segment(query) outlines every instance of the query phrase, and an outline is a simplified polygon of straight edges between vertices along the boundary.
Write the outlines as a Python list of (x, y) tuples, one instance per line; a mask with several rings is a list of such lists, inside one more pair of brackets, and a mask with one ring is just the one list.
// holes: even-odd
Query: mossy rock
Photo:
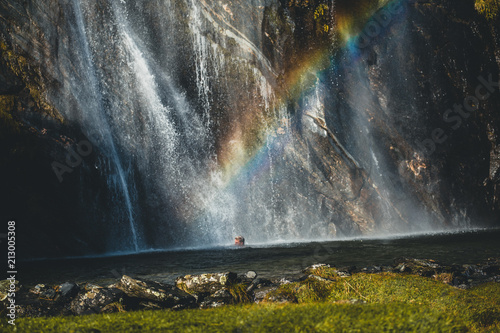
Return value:
[(236, 283), (237, 276), (235, 273), (227, 272), (225, 273), (215, 273), (196, 275), (188, 275), (180, 277), (176, 279), (176, 286), (180, 289), (186, 292), (191, 294), (202, 293), (207, 293), (211, 294), (225, 287)]
[(30, 59), (28, 55), (22, 55), (17, 53), (4, 42), (0, 41), (0, 45), (1, 57), (7, 66), (24, 84), (28, 88), (31, 97), (35, 102), (39, 110), (48, 115), (52, 118), (62, 123), (64, 119), (58, 111), (51, 105), (47, 102), (46, 95), (47, 90), (44, 76), (40, 67), (35, 64), (35, 62)]

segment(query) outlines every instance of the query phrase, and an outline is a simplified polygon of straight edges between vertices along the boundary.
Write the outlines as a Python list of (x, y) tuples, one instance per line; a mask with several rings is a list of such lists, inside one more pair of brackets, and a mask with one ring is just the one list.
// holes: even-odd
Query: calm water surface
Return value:
[(299, 274), (302, 268), (315, 263), (325, 263), (337, 266), (352, 266), (387, 265), (392, 264), (394, 259), (400, 257), (431, 258), (449, 264), (471, 264), (483, 261), (489, 257), (500, 257), (500, 230), (489, 230), (452, 234), (425, 235), (391, 239), (364, 239), (340, 241), (284, 244), (263, 246), (248, 246), (241, 248), (230, 246), (199, 250), (164, 251), (112, 257), (67, 259), (24, 262), (19, 265), (18, 278), (24, 286), (32, 286), (38, 283), (54, 284), (69, 281), (98, 283), (104, 285), (114, 282), (123, 274), (138, 278), (142, 278), (171, 283), (180, 275), (230, 271), (240, 274), (250, 270), (256, 271), (260, 277), (273, 278)]

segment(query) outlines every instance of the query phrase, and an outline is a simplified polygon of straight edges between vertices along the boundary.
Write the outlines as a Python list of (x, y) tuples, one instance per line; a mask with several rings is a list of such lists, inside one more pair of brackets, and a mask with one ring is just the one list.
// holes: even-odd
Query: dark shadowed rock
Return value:
[(54, 300), (56, 298), (57, 294), (55, 290), (51, 288), (48, 288), (48, 289), (41, 293), (40, 296), (40, 297), (45, 298), (50, 300)]
[(66, 282), (59, 286), (59, 290), (60, 296), (61, 298), (65, 298), (67, 299), (72, 298), (77, 295), (80, 289), (80, 288), (77, 284), (68, 282)]
[(212, 294), (211, 297), (226, 299), (231, 299), (232, 297), (231, 293), (225, 288), (224, 288), (222, 289), (221, 289)]
[(258, 289), (254, 290), (254, 302), (257, 303), (258, 303), (264, 300), (269, 293), (274, 291), (279, 287), (273, 286), (270, 286), (266, 287), (262, 287)]
[(263, 301), (267, 302), (278, 303), (298, 303), (296, 296), (290, 293), (282, 292), (281, 292), (277, 290), (275, 291), (269, 291), (265, 296), (263, 300)]
[(249, 284), (246, 290), (247, 292), (251, 292), (255, 289), (258, 289), (269, 286), (271, 286), (274, 284), (269, 280), (260, 278), (256, 278)]
[(380, 273), (382, 270), (380, 266), (367, 266), (369, 267), (364, 267), (361, 271), (365, 273)]
[(295, 275), (289, 275), (276, 279), (272, 279), (271, 281), (273, 285), (282, 285), (291, 283), (305, 281), (303, 280), (307, 279), (308, 275), (301, 274), (297, 274)]
[(209, 296), (204, 298), (200, 303), (200, 308), (212, 308), (219, 307), (225, 305), (234, 304), (234, 300), (232, 295), (231, 294), (226, 288), (222, 288)]
[(201, 309), (214, 308), (230, 304), (233, 304), (230, 302), (228, 302), (223, 299), (214, 298), (209, 296), (209, 297), (204, 298), (203, 301), (200, 302), (200, 307)]
[(394, 268), (396, 272), (403, 272), (410, 273), (427, 277), (432, 277), (432, 276), (443, 272), (443, 267), (439, 264), (433, 260), (429, 259), (400, 258), (395, 260), (396, 267)]
[(37, 295), (38, 295), (48, 288), (43, 284), (37, 284), (36, 286), (29, 290), (29, 292), (34, 294)]

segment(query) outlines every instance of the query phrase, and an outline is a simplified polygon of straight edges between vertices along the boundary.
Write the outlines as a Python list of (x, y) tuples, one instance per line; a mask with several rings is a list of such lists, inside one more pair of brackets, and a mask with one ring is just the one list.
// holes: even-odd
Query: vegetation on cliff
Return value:
[(475, 7), (478, 12), (483, 15), (487, 18), (489, 19), (493, 19), (497, 17), (500, 9), (500, 1), (498, 0), (476, 0), (475, 3)]
[(21, 79), (28, 89), (31, 97), (36, 103), (39, 110), (62, 123), (63, 118), (59, 112), (51, 105), (46, 101), (46, 92), (47, 88), (43, 79), (44, 76), (39, 66), (36, 65), (33, 61), (22, 55), (17, 53), (3, 41), (0, 41), (0, 53), (3, 61), (17, 77)]

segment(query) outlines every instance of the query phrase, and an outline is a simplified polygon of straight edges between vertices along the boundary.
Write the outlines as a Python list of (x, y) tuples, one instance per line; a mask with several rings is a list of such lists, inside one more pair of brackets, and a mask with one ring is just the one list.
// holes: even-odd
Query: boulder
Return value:
[(80, 290), (80, 288), (76, 283), (66, 282), (65, 282), (58, 287), (59, 295), (62, 299), (70, 299), (76, 296)]
[(255, 303), (259, 303), (263, 301), (269, 293), (270, 293), (277, 290), (278, 287), (276, 286), (268, 286), (266, 287), (261, 287), (259, 288), (254, 290), (254, 301)]
[(223, 305), (234, 304), (234, 299), (230, 292), (225, 288), (222, 288), (209, 296), (204, 298), (203, 299), (200, 303), (200, 308), (213, 308), (223, 306)]
[(397, 272), (401, 272), (410, 273), (426, 277), (431, 277), (434, 275), (444, 272), (444, 270), (442, 266), (433, 260), (429, 259), (400, 258), (395, 260), (396, 267), (393, 269)]
[(302, 272), (305, 274), (309, 275), (314, 273), (314, 271), (320, 268), (331, 268), (331, 266), (327, 264), (323, 264), (319, 263), (321, 264), (314, 264), (305, 268)]
[(221, 289), (229, 285), (234, 284), (237, 280), (237, 274), (229, 272), (224, 273), (218, 273), (195, 275), (187, 275), (176, 279), (176, 286), (180, 289), (186, 291), (187, 293), (194, 294), (205, 293), (212, 294)]
[(41, 299), (37, 297), (32, 296), (30, 297), (21, 297), (16, 300), (16, 311), (18, 317), (30, 317), (63, 316), (70, 315), (74, 314), (71, 309), (68, 303), (59, 302), (45, 299)]
[[(7, 299), (9, 293), (12, 292), (12, 288), (14, 288), (15, 292), (19, 291), (20, 287), (19, 286), (19, 281), (15, 280), (13, 284), (11, 280), (7, 280), (4, 280), (0, 281), (0, 301), (3, 301)], [(14, 285), (11, 289), (12, 284)]]
[(131, 278), (131, 277), (124, 275), (116, 286), (121, 290), (126, 293), (127, 297), (150, 301), (141, 303), (146, 304), (150, 307), (154, 304), (162, 308), (174, 308), (176, 309), (194, 307), (196, 306), (196, 299), (191, 295), (172, 285), (164, 284), (152, 281), (143, 281)]
[(263, 301), (267, 302), (280, 303), (298, 303), (296, 296), (291, 293), (285, 292), (286, 291), (281, 291), (277, 289), (278, 290), (272, 290), (267, 293), (264, 298)]
[(31, 293), (37, 295), (39, 295), (47, 289), (49, 287), (47, 287), (43, 284), (37, 284), (37, 285), (28, 291)]
[(57, 293), (54, 287), (48, 286), (44, 284), (37, 284), (36, 286), (29, 290), (29, 294), (30, 293), (37, 296), (38, 298), (48, 300), (55, 300), (57, 296)]
[(16, 294), (16, 308), (18, 317), (30, 317), (53, 316), (62, 316), (74, 314), (70, 306), (70, 297), (61, 297), (57, 286), (47, 286), (43, 284), (39, 284), (29, 290), (22, 291)]
[(82, 292), (70, 303), (70, 307), (73, 313), (79, 315), (96, 313), (109, 312), (111, 307), (120, 307), (124, 303), (124, 299), (125, 294), (122, 290), (109, 288), (92, 288), (91, 290)]
[(252, 290), (262, 288), (267, 286), (271, 286), (274, 284), (269, 280), (260, 278), (256, 278), (248, 285), (246, 290), (248, 293), (254, 291)]
[(369, 273), (371, 274), (378, 273), (382, 272), (382, 268), (379, 266), (368, 266), (361, 269), (363, 270), (360, 270), (364, 273)]
[(285, 276), (278, 279), (274, 279), (271, 281), (273, 285), (282, 285), (291, 283), (305, 281), (303, 280), (307, 279), (308, 275), (300, 274), (296, 274), (298, 275), (289, 276)]
[(57, 291), (52, 288), (47, 288), (47, 289), (40, 293), (40, 298), (43, 298), (49, 300), (55, 300), (57, 296)]

